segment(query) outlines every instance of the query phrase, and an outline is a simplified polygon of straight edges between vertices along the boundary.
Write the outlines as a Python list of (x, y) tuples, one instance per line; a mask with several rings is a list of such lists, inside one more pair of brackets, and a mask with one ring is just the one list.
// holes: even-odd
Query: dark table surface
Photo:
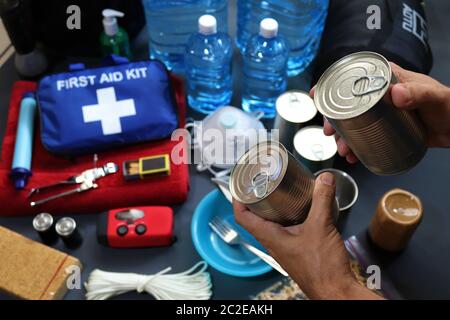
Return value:
[[(450, 234), (447, 230), (450, 226), (450, 150), (432, 149), (417, 167), (405, 174), (393, 177), (379, 177), (372, 174), (359, 164), (351, 167), (338, 160), (338, 166), (350, 173), (359, 184), (360, 194), (358, 201), (351, 212), (340, 222), (340, 228), (344, 238), (357, 234), (364, 241), (365, 231), (373, 214), (377, 202), (384, 192), (397, 187), (406, 189), (416, 194), (422, 199), (425, 210), (424, 218), (407, 249), (399, 255), (388, 256), (370, 247), (371, 253), (380, 265), (383, 275), (389, 277), (395, 286), (405, 298), (450, 299), (450, 274), (448, 267), (450, 260)], [(133, 272), (145, 274), (155, 273), (171, 265), (174, 272), (184, 271), (201, 259), (193, 246), (190, 233), (190, 224), (192, 215), (199, 201), (214, 188), (206, 173), (198, 174), (192, 165), (190, 171), (191, 187), (188, 200), (182, 205), (175, 207), (175, 231), (178, 241), (170, 248), (160, 248), (121, 250), (106, 248), (99, 245), (95, 237), (97, 215), (93, 214), (71, 215), (77, 220), (84, 238), (83, 246), (75, 250), (67, 250), (60, 241), (55, 248), (69, 253), (80, 259), (84, 266), (81, 280), (86, 281), (89, 274), (95, 268), (117, 272)], [(435, 58), (435, 66), (431, 75), (446, 84), (450, 84), (450, 35), (447, 31), (449, 24), (447, 16), (450, 11), (450, 3), (438, 0), (429, 0), (427, 4), (431, 42)], [(229, 276), (209, 268), (213, 281), (215, 299), (246, 299), (280, 279), (279, 275), (273, 271), (263, 276), (252, 278), (238, 278)], [(20, 78), (15, 71), (12, 58), (0, 70), (0, 137), (4, 134), (10, 92), (13, 82)], [(0, 218), (0, 225), (7, 227), (33, 239), (39, 239), (31, 225), (31, 216), (17, 218)], [(240, 86), (239, 80), (240, 64), (238, 56), (234, 68), (235, 80), (235, 94), (232, 105), (239, 106)], [(307, 90), (307, 74), (290, 80), (290, 88)], [(85, 291), (81, 290), (71, 290), (65, 298), (69, 299), (84, 299)], [(131, 293), (119, 296), (123, 299), (151, 299), (146, 295)], [(65, 69), (67, 62), (57, 64), (56, 69)], [(7, 212), (7, 205), (2, 204), (2, 211)], [(0, 300), (9, 298), (0, 294)]]

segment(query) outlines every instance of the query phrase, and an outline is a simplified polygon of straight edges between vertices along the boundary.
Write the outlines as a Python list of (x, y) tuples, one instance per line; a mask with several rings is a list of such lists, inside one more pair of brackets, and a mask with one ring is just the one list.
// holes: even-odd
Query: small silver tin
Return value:
[(323, 127), (317, 126), (309, 126), (298, 131), (293, 140), (295, 157), (313, 172), (328, 168), (332, 168), (334, 163), (334, 158), (337, 152), (337, 145), (333, 136), (326, 136), (323, 132)]
[(354, 179), (350, 175), (343, 171), (335, 169), (325, 169), (315, 173), (316, 177), (325, 172), (333, 173), (336, 183), (336, 198), (338, 202), (340, 212), (344, 212), (350, 210), (356, 202), (358, 198), (359, 194), (358, 186)]
[(293, 90), (292, 91), (288, 91), (279, 96), (276, 102), (276, 109), (277, 113), (274, 124), (274, 129), (279, 130), (279, 141), (285, 146), (287, 150), (291, 152), (294, 150), (293, 139), (296, 133), (317, 115), (317, 110), (312, 99), (307, 92)]

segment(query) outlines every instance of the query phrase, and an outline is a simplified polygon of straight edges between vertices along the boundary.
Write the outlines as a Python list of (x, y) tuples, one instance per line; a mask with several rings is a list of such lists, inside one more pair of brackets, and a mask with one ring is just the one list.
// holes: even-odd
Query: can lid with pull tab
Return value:
[(337, 145), (334, 136), (326, 136), (323, 132), (323, 127), (317, 126), (310, 126), (302, 129), (295, 135), (294, 140), (294, 147), (296, 152), (302, 157), (308, 160), (313, 161), (322, 161), (330, 159), (336, 155), (337, 151)]
[(300, 124), (305, 123), (311, 120), (316, 116), (317, 112), (313, 99), (305, 92), (291, 90), (293, 91), (288, 91), (280, 95), (276, 101), (276, 106), (277, 114), (282, 117), (286, 121), (293, 123), (298, 123)]
[(388, 61), (382, 56), (373, 52), (358, 52), (345, 57), (335, 63), (327, 69), (320, 79), (317, 85), (314, 98), (315, 104), (320, 113), (326, 117), (331, 119), (342, 120), (354, 118), (364, 113), (372, 108), (383, 98), (387, 91), (392, 79), (392, 70)]
[(278, 186), (281, 182), (287, 170), (288, 155), (286, 149), (280, 143), (273, 141), (268, 141), (259, 144), (251, 149), (241, 157), (231, 173), (230, 184), (230, 190), (234, 198), (241, 203), (246, 204), (253, 204), (258, 202), (270, 195)]

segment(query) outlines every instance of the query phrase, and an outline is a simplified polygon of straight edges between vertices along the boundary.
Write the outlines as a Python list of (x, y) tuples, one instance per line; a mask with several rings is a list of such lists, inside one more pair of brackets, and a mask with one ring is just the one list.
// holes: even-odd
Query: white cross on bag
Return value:
[(85, 123), (101, 121), (103, 135), (117, 134), (122, 132), (121, 123), (120, 119), (123, 117), (127, 117), (136, 115), (136, 111), (134, 101), (133, 99), (128, 99), (117, 101), (114, 87), (110, 87), (101, 89), (96, 90), (98, 103), (97, 105), (87, 105), (82, 107), (83, 119)]

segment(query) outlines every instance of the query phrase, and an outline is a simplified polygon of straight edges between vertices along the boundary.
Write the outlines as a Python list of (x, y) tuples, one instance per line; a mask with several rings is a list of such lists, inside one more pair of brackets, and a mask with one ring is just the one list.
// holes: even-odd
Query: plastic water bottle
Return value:
[(185, 57), (188, 97), (188, 103), (194, 109), (203, 113), (210, 113), (223, 106), (229, 105), (232, 95), (231, 63), (232, 55), (232, 42), (229, 36), (225, 33), (217, 32), (217, 22), (214, 16), (208, 15), (203, 15), (198, 19), (199, 32), (191, 36), (188, 42)]
[(275, 107), (276, 98), (286, 90), (287, 82), (287, 74), (286, 70), (289, 53), (288, 47), (282, 37), (278, 35), (278, 24), (276, 20), (269, 18), (261, 20), (259, 33), (252, 36), (247, 44), (243, 58), (244, 62), (243, 72), (244, 72), (242, 104), (243, 109), (248, 112), (260, 111), (264, 112), (264, 118), (275, 118)]
[(244, 51), (250, 36), (258, 31), (258, 23), (263, 19), (268, 17), (276, 19), (279, 23), (280, 27), (280, 34), (287, 40), (290, 50), (290, 55), (288, 65), (288, 76), (295, 76), (305, 70), (314, 59), (318, 50), (328, 11), (329, 0), (267, 0), (263, 1), (257, 0), (238, 0), (238, 23), (237, 44), (241, 51)]
[(197, 31), (197, 20), (201, 15), (208, 14), (215, 16), (218, 21), (219, 32), (227, 32), (228, 0), (142, 0), (145, 11), (149, 41), (150, 57), (162, 61), (171, 70), (180, 74), (184, 73), (184, 55), (187, 42), (190, 36)]

